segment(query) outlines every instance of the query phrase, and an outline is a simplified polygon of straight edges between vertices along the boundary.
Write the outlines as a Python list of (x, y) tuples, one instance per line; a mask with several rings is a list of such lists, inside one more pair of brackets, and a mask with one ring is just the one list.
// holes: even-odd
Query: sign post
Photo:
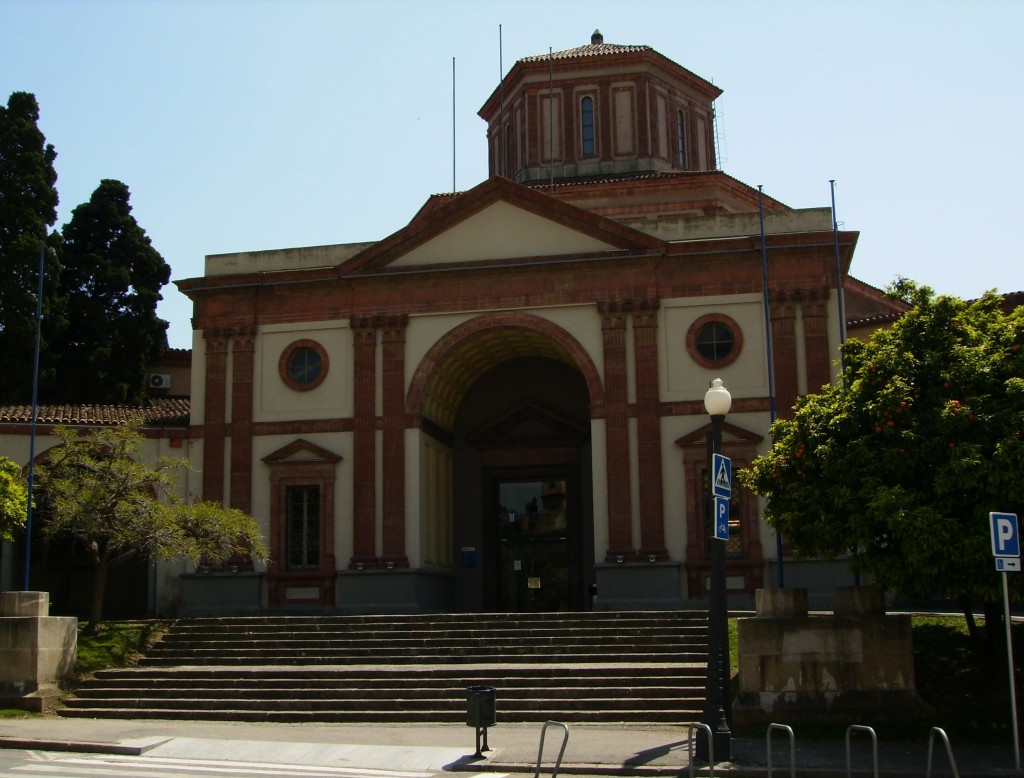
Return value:
[(711, 475), (714, 512), (714, 538), (726, 542), (729, 538), (729, 502), (732, 494), (731, 485), (731, 459), (719, 453), (714, 453), (712, 459), (712, 470)]
[(1017, 703), (1015, 684), (1008, 581), (1008, 571), (1020, 571), (1020, 538), (1017, 514), (991, 512), (989, 516), (993, 554), (995, 558), (997, 570), (1001, 571), (1004, 605), (1004, 616), (1008, 661), (1015, 767), (1017, 771), (1021, 770), (1020, 750)]

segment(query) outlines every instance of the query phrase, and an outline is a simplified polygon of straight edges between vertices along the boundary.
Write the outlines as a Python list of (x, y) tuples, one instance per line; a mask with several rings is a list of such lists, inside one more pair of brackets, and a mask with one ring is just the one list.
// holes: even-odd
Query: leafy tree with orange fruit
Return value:
[(892, 328), (875, 333), (868, 342), (850, 339), (842, 349), (842, 380), (800, 400), (791, 419), (780, 419), (772, 426), (773, 448), (737, 477), (765, 499), (764, 518), (799, 555), (831, 558), (850, 555), (852, 569), (871, 577), (883, 589), (916, 595), (940, 595), (960, 601), (966, 614), (980, 600), (987, 611), (999, 602), (1000, 586), (991, 553), (988, 512), (1024, 512), (1024, 308), (1004, 311), (1004, 298), (992, 292), (973, 302), (936, 294), (929, 288), (901, 279), (888, 291), (913, 306)]

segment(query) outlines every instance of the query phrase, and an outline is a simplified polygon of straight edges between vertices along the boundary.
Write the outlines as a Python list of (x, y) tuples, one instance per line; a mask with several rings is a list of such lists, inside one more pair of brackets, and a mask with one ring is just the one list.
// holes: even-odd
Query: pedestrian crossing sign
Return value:
[(731, 480), (731, 459), (721, 454), (715, 453), (712, 457), (712, 492), (714, 496), (728, 498), (732, 497)]

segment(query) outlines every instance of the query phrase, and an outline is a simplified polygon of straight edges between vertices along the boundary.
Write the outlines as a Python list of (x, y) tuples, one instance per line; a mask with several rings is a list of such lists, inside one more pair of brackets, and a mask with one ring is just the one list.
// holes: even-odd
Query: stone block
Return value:
[(77, 651), (77, 620), (72, 617), (48, 617), (48, 593), (3, 592), (0, 604), (4, 615), (0, 617), (0, 707), (16, 707), (34, 711), (43, 711), (58, 700), (60, 684), (74, 673)]
[(808, 613), (808, 593), (806, 589), (800, 588), (781, 588), (777, 589), (758, 589), (755, 593), (755, 600), (756, 614), (758, 618), (797, 618), (806, 617)]
[(866, 586), (853, 586), (849, 587), (839, 587), (834, 590), (833, 608), (836, 616), (853, 618), (868, 615), (885, 615), (885, 598), (883, 592), (874, 587)]
[(867, 589), (842, 593), (836, 600), (847, 616), (765, 616), (761, 613), (799, 612), (799, 597), (758, 597), (758, 618), (739, 620), (739, 690), (733, 710), (736, 725), (776, 723), (865, 723), (923, 717), (929, 710), (916, 694), (910, 617), (905, 615), (890, 616), (876, 613), (880, 599)]
[(49, 592), (35, 592), (7, 591), (0, 593), (0, 617), (44, 617), (49, 615)]

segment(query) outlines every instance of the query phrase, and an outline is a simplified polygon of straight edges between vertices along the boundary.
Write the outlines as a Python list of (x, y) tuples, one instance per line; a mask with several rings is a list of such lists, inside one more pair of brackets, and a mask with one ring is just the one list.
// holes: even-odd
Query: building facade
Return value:
[[(487, 126), (491, 176), (468, 191), (430, 197), (407, 226), (377, 242), (208, 256), (204, 276), (176, 282), (194, 304), (189, 454), (197, 470), (186, 486), (189, 498), (220, 501), (253, 514), (265, 531), (272, 560), (256, 567), (242, 559), (220, 570), (174, 568), (156, 579), (156, 610), (190, 615), (308, 609), (354, 612), (499, 611), (673, 608), (706, 595), (709, 575), (705, 390), (719, 376), (733, 395), (723, 448), (738, 469), (768, 448), (771, 417), (787, 413), (799, 396), (833, 380), (841, 333), (839, 287), (845, 285), (861, 318), (892, 310), (878, 292), (847, 277), (858, 233), (834, 232), (830, 208), (793, 209), (718, 170), (713, 105), (720, 89), (646, 46), (607, 45), (597, 32), (589, 45), (517, 61), (479, 112)], [(747, 593), (771, 581), (778, 548), (753, 495), (734, 490), (726, 564), (729, 591)], [(797, 566), (786, 583), (830, 590), (834, 580)]]

